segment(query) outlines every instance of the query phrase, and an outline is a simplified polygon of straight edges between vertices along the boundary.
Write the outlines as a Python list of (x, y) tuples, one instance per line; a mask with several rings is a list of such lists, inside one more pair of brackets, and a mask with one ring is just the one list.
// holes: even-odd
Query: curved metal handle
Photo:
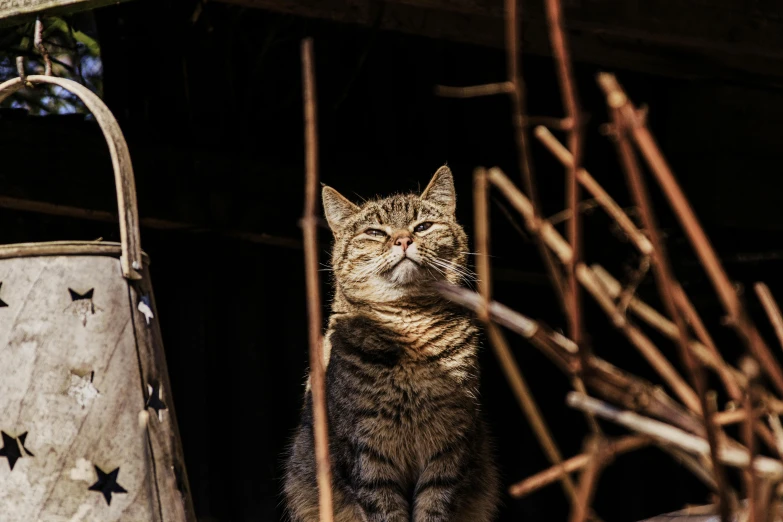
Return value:
[[(50, 84), (59, 86), (79, 97), (96, 119), (108, 144), (114, 171), (117, 196), (122, 248), (121, 264), (124, 277), (131, 279), (141, 279), (142, 260), (135, 185), (131, 161), (127, 145), (118, 123), (108, 108), (100, 98), (81, 84), (71, 80), (50, 76), (32, 75), (26, 77), (25, 81), (35, 84)], [(21, 78), (15, 78), (0, 84), (0, 103), (12, 94), (25, 86)]]

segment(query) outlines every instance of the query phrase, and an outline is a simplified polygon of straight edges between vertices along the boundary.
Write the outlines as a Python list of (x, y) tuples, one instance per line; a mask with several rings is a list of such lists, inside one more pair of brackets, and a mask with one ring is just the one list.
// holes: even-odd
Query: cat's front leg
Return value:
[(413, 522), (446, 522), (454, 519), (457, 500), (457, 492), (465, 480), (465, 447), (448, 447), (430, 458), (416, 485), (414, 493)]
[(357, 453), (352, 482), (355, 497), (368, 522), (410, 522), (410, 507), (400, 478), (400, 474), (394, 465), (393, 460), (380, 452), (363, 445)]

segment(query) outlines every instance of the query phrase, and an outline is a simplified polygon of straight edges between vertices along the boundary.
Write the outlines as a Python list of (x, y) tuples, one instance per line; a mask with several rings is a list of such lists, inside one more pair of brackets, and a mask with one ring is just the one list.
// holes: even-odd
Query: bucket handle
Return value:
[[(26, 77), (25, 81), (34, 84), (48, 84), (60, 86), (78, 97), (94, 116), (102, 131), (109, 147), (115, 178), (122, 248), (121, 265), (124, 277), (134, 280), (141, 279), (142, 260), (135, 184), (132, 166), (126, 141), (116, 120), (110, 110), (98, 96), (84, 86), (72, 80), (51, 76), (31, 75)], [(10, 95), (26, 86), (21, 78), (15, 78), (0, 84), (0, 103)]]

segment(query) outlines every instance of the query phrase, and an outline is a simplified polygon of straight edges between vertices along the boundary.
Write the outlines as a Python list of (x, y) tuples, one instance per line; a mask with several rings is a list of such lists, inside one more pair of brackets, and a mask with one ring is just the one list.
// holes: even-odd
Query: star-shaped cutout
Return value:
[(70, 288), (69, 289), (69, 293), (71, 297), (72, 301), (85, 300), (92, 300), (94, 293), (94, 287), (83, 294), (81, 294)]
[(111, 505), (112, 493), (128, 493), (125, 489), (117, 483), (117, 478), (119, 471), (119, 467), (108, 473), (106, 473), (96, 465), (94, 467), (98, 477), (98, 481), (87, 489), (91, 491), (97, 491), (102, 493), (108, 505)]
[(0, 450), (0, 457), (7, 457), (11, 471), (19, 458), (23, 457), (25, 453), (30, 456), (34, 456), (24, 445), (27, 434), (27, 431), (18, 437), (19, 441), (17, 443), (17, 438), (11, 436), (4, 432), (0, 432), (1, 437), (2, 435), (3, 446)]
[(72, 305), (70, 305), (75, 314), (82, 319), (83, 326), (86, 326), (88, 317), (95, 314), (95, 306), (93, 301), (94, 291), (94, 287), (82, 294), (70, 288), (68, 288), (69, 293), (72, 300)]
[(149, 295), (143, 295), (138, 304), (138, 309), (145, 317), (147, 325), (150, 325), (151, 319), (155, 318), (151, 307), (151, 303)]
[(162, 400), (160, 396), (160, 385), (158, 384), (152, 385), (148, 384), (149, 397), (145, 406), (145, 408), (150, 408), (154, 409), (160, 421), (162, 421), (162, 410), (168, 409), (166, 405)]
[[(0, 308), (4, 307), (8, 307), (8, 304), (6, 303), (1, 299), (0, 300)], [(0, 282), (0, 289), (2, 286), (2, 282)]]

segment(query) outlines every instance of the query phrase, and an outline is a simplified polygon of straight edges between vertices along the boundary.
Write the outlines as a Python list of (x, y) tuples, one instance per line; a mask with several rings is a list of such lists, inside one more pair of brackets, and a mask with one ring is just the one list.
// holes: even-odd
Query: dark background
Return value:
[[(196, 224), (189, 230), (142, 229), (143, 247), (149, 253), (188, 471), (198, 516), (205, 521), (280, 520), (281, 459), (298, 418), (307, 361), (304, 273), (297, 222), (303, 211), (303, 138), (299, 49), (301, 37), (312, 36), (315, 40), (322, 180), (354, 199), (423, 188), (439, 165), (448, 162), (456, 176), (460, 222), (472, 233), (471, 171), (477, 166), (501, 166), (515, 181), (519, 179), (507, 97), (461, 100), (436, 98), (433, 86), (489, 83), (505, 79), (505, 58), (502, 50), (211, 3), (193, 21), (194, 2), (138, 1), (94, 11), (104, 68), (103, 95), (127, 136), (136, 173), (141, 216)], [(750, 287), (756, 281), (765, 280), (778, 297), (783, 296), (783, 223), (779, 128), (783, 118), (781, 90), (762, 76), (720, 75), (691, 78), (665, 72), (654, 74), (615, 70), (635, 102), (650, 105), (649, 122), (733, 279), (743, 286), (750, 309), (771, 345), (774, 339)], [(17, 110), (0, 111), (3, 166), (0, 172), (0, 195), (103, 210), (116, 208), (107, 151), (96, 126), (79, 115), (31, 117)], [(633, 521), (709, 499), (706, 489), (666, 454), (651, 448), (621, 457), (602, 475), (594, 507), (605, 521)], [(496, 195), (491, 209), (496, 299), (555, 328), (565, 326), (533, 244)], [(493, 429), (506, 485), (549, 467), (488, 348), (483, 354), (483, 401)], [(582, 416), (565, 408), (568, 380), (524, 341), (510, 337), (518, 360), (566, 457), (579, 453), (586, 430)], [(730, 362), (739, 354), (734, 333), (720, 325), (720, 306), (661, 195), (653, 191), (676, 271)], [(612, 143), (597, 130), (607, 119), (605, 103), (594, 81), (597, 65), (576, 63), (577, 82), (589, 120), (585, 164), (622, 206), (631, 206)], [(119, 238), (115, 225), (0, 208), (0, 242)], [(585, 216), (586, 259), (603, 264), (624, 281), (639, 259), (599, 209)], [(654, 380), (647, 366), (586, 295), (586, 321), (595, 353), (624, 368)], [(553, 62), (544, 56), (524, 57), (530, 114), (562, 115)], [(558, 486), (554, 485), (520, 501), (505, 497), (501, 520), (565, 520), (569, 508)], [(537, 142), (532, 152), (547, 216), (564, 208), (564, 171)], [(639, 292), (656, 305), (655, 289), (649, 277)], [(675, 347), (650, 331), (666, 355), (675, 360)], [(326, 263), (330, 233), (322, 230), (321, 245)], [(255, 241), (239, 239), (235, 231), (256, 233)], [(323, 273), (324, 295), (328, 296), (328, 277)], [(257, 240), (260, 233), (282, 239)], [(722, 71), (720, 60), (710, 70)]]

